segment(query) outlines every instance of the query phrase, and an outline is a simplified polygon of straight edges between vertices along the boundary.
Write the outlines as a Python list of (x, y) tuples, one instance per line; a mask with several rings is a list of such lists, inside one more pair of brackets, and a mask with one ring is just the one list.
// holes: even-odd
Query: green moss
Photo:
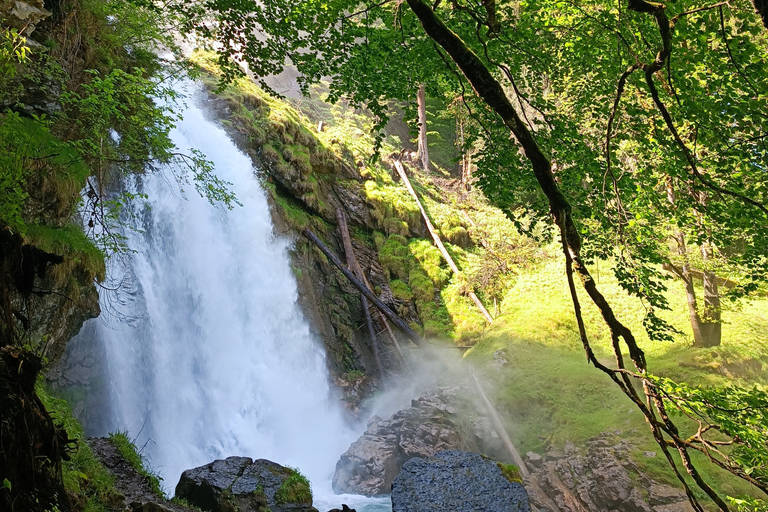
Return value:
[(419, 301), (434, 301), (435, 286), (433, 282), (422, 268), (416, 267), (411, 270), (408, 277), (408, 282), (414, 297)]
[(100, 281), (104, 279), (106, 270), (104, 253), (88, 238), (80, 227), (73, 224), (68, 224), (62, 227), (39, 225), (27, 225), (26, 241), (47, 252), (64, 256), (68, 259), (80, 265)]
[(385, 232), (389, 234), (395, 234), (403, 236), (408, 236), (409, 232), (409, 228), (407, 223), (403, 221), (398, 218), (391, 217), (386, 219), (382, 222), (382, 226)]
[(513, 483), (522, 483), (522, 478), (518, 467), (514, 465), (497, 462), (497, 465), (501, 471), (502, 475), (509, 481)]
[(417, 301), (417, 310), (422, 321), (423, 325), (423, 335), (426, 337), (441, 339), (450, 339), (452, 336), (453, 326), (451, 317), (444, 305), (436, 303), (433, 299), (433, 301)]
[(413, 298), (413, 294), (409, 286), (404, 282), (397, 279), (390, 282), (390, 288), (394, 297), (401, 300), (405, 301), (409, 301)]
[(71, 214), (87, 178), (90, 174), (90, 169), (71, 145), (54, 136), (46, 122), (25, 118), (16, 113), (0, 114), (0, 199), (0, 224), (5, 224), (23, 235), (29, 229), (23, 217), (23, 210), (30, 198), (45, 202), (45, 212), (65, 217)]
[(410, 252), (432, 281), (436, 287), (441, 288), (449, 282), (451, 277), (451, 272), (447, 267), (445, 261), (439, 251), (432, 242), (424, 239), (412, 239), (408, 247)]
[(158, 497), (165, 498), (165, 494), (162, 490), (160, 482), (161, 478), (148, 468), (146, 462), (140, 454), (132, 441), (123, 430), (109, 434), (109, 439), (118, 450), (123, 458), (140, 474), (147, 479), (151, 489)]
[(372, 207), (371, 213), (375, 220), (383, 226), (386, 219), (396, 218), (405, 222), (410, 230), (417, 231), (421, 225), (421, 214), (413, 199), (402, 186), (374, 180), (365, 181), (366, 196)]
[(292, 474), (285, 480), (276, 492), (274, 497), (277, 504), (286, 504), (290, 503), (303, 504), (312, 504), (312, 495), (310, 485), (308, 479), (297, 470), (292, 468), (291, 469)]
[(413, 259), (408, 248), (408, 242), (406, 238), (400, 235), (393, 234), (388, 237), (379, 250), (379, 260), (383, 268), (389, 272), (390, 276), (394, 276), (401, 279), (407, 279), (413, 262)]

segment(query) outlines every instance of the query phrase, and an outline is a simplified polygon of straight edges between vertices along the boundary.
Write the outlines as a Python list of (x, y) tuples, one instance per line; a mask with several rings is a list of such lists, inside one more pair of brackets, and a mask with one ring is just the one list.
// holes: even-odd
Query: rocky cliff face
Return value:
[(17, 29), (23, 34), (28, 36), (35, 30), (35, 26), (52, 14), (45, 9), (43, 0), (4, 0), (0, 2), (0, 19), (4, 25)]
[[(551, 451), (544, 457), (529, 452), (526, 462), (532, 473), (524, 482), (533, 505), (541, 512), (605, 512), (619, 510), (627, 512), (688, 512), (693, 510), (683, 490), (656, 482), (641, 471), (628, 455), (633, 449), (632, 444), (615, 433), (604, 433), (588, 441), (586, 448), (579, 448), (567, 443), (562, 451)], [(644, 456), (656, 456), (655, 452), (648, 452)]]
[(13, 234), (6, 228), (0, 231), (0, 270), (2, 274), (0, 281), (0, 295), (3, 301), (5, 334), (9, 340), (16, 336), (20, 337), (20, 342), (51, 361), (55, 361), (61, 356), (68, 340), (78, 332), (84, 321), (99, 314), (98, 295), (93, 281), (94, 277), (77, 262), (60, 255), (49, 253), (25, 242), (19, 235)]

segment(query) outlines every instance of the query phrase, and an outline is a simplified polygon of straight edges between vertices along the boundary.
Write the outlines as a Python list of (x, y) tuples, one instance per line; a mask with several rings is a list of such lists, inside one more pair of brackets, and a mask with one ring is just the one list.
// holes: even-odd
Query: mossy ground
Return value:
[(312, 497), (311, 488), (308, 479), (297, 470), (291, 467), (291, 475), (283, 481), (282, 485), (275, 493), (274, 499), (277, 504), (312, 504)]

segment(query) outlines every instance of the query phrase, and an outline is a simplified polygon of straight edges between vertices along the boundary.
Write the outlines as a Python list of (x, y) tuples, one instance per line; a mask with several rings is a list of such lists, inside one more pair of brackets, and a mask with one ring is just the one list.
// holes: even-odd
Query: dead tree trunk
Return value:
[(420, 84), (417, 95), (419, 132), (418, 139), (418, 156), (421, 167), (425, 170), (429, 170), (430, 161), (428, 149), (427, 130), (426, 105), (425, 88), (425, 84)]
[(364, 283), (357, 279), (351, 271), (345, 267), (336, 255), (309, 229), (304, 229), (301, 234), (318, 247), (334, 266), (336, 266), (348, 280), (394, 324), (399, 329), (418, 346), (424, 348), (429, 344), (373, 294)]
[[(348, 227), (345, 214), (341, 209), (337, 209), (336, 211), (339, 230), (341, 235), (348, 266), (359, 280), (363, 281), (364, 279), (362, 271), (357, 261), (348, 231)], [(374, 356), (380, 377), (384, 378), (384, 373), (379, 354), (378, 340), (372, 322), (368, 302), (364, 294), (361, 293), (361, 305), (364, 315)]]
[[(426, 212), (417, 194), (413, 188), (407, 175), (400, 161), (395, 160), (394, 165), (401, 179), (409, 192), (415, 200), (419, 208), (428, 230), (434, 242), (441, 254), (448, 264), (454, 274), (461, 278), (462, 274), (446, 249), (428, 217)], [(481, 312), (489, 324), (493, 322), (493, 319), (487, 310), (474, 292), (470, 290), (467, 293)]]
[(460, 144), (460, 149), (462, 157), (461, 160), (461, 175), (460, 182), (467, 192), (471, 189), (470, 181), (471, 177), (471, 155), (470, 151), (466, 150), (465, 147), (464, 125), (465, 123), (463, 118), (459, 117), (457, 120)]

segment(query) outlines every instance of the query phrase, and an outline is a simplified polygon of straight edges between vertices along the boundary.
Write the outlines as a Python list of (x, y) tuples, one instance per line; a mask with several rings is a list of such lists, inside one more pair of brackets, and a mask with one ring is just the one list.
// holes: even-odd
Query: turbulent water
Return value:
[[(297, 291), (288, 256), (288, 241), (274, 234), (265, 193), (261, 188), (250, 161), (191, 99), (171, 137), (182, 152), (197, 149), (214, 163), (217, 176), (228, 181), (243, 207), (213, 207), (189, 186), (183, 193), (170, 172), (149, 174), (128, 185), (129, 191), (145, 193), (148, 199), (131, 203), (133, 230), (126, 230), (128, 246), (136, 252), (109, 265), (112, 282), (123, 282), (122, 302), (105, 293), (102, 304), (106, 316), (95, 329), (107, 355), (111, 411), (107, 411), (109, 430), (127, 430), (149, 457), (153, 466), (163, 476), (165, 488), (171, 492), (183, 470), (234, 454), (266, 459), (299, 468), (311, 481), (320, 512), (344, 502), (363, 510), (387, 510), (387, 500), (333, 495), (329, 484), (335, 463), (358, 433), (346, 426), (329, 382), (322, 346), (312, 335), (296, 303)], [(194, 86), (186, 84), (183, 89), (194, 92)]]

